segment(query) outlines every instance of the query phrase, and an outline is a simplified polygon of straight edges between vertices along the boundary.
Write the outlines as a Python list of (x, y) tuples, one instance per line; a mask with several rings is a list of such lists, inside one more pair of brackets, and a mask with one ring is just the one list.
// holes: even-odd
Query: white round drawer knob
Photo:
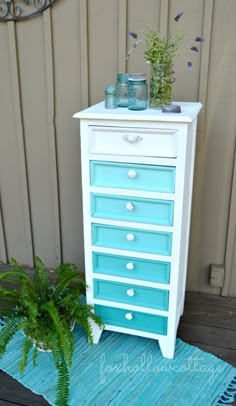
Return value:
[(132, 202), (128, 202), (126, 205), (126, 209), (130, 211), (133, 211), (135, 207), (133, 203)]
[(130, 289), (126, 291), (127, 295), (131, 297), (132, 297), (136, 294), (135, 293), (133, 289)]
[(131, 262), (126, 264), (126, 269), (131, 270), (135, 269), (134, 268), (134, 264)]
[(135, 170), (129, 170), (128, 173), (128, 177), (131, 178), (135, 178), (137, 175)]
[(127, 234), (126, 237), (127, 240), (132, 242), (133, 240), (134, 242), (135, 236), (132, 234)]
[(127, 313), (126, 312), (125, 317), (127, 320), (132, 320), (133, 318), (133, 317), (132, 313)]

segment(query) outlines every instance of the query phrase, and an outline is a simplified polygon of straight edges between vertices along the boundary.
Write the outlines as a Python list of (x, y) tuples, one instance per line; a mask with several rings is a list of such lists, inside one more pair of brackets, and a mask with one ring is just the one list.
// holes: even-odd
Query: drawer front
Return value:
[(174, 205), (173, 201), (150, 199), (122, 196), (91, 193), (91, 214), (93, 217), (122, 220), (170, 226), (173, 225), (173, 211)]
[(153, 282), (160, 283), (168, 284), (170, 280), (170, 263), (167, 262), (155, 261), (145, 259), (141, 259), (133, 257), (119, 256), (110, 254), (106, 254), (93, 252), (93, 272), (98, 273), (117, 276), (149, 281)]
[(168, 193), (174, 193), (175, 189), (175, 167), (161, 166), (138, 164), (119, 163), (98, 161), (91, 161), (90, 165), (91, 185), (95, 186), (115, 188), (120, 188), (138, 190), (152, 191)]
[(89, 132), (90, 141), (89, 142), (89, 152), (99, 154), (125, 155), (165, 157), (174, 158), (177, 156), (177, 130), (173, 129), (146, 129), (107, 127), (91, 126)]
[(95, 305), (95, 313), (100, 316), (105, 324), (117, 326), (156, 334), (165, 335), (167, 334), (167, 317), (156, 315), (148, 314), (140, 312), (114, 308), (106, 306), (99, 305)]
[(142, 230), (133, 228), (118, 227), (114, 226), (98, 224), (92, 224), (92, 245), (98, 246), (135, 251), (157, 254), (162, 255), (171, 255), (172, 239), (172, 233), (146, 230)]
[(130, 284), (120, 283), (108, 281), (104, 280), (94, 279), (94, 297), (97, 299), (114, 301), (115, 302), (123, 303), (146, 307), (161, 310), (168, 310), (169, 294), (168, 290), (157, 289)]

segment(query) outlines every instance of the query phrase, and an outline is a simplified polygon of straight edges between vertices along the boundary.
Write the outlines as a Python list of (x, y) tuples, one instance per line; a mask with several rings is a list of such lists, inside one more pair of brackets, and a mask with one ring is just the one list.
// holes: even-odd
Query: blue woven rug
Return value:
[[(177, 339), (175, 360), (164, 359), (161, 355), (158, 344), (155, 340), (104, 331), (98, 345), (90, 346), (82, 331), (75, 328), (76, 344), (71, 375), (70, 406), (169, 406), (219, 406), (223, 404), (232, 404), (236, 391), (236, 369), (212, 355)], [(21, 354), (20, 348), (23, 340), (21, 333), (17, 333), (9, 345), (7, 352), (0, 362), (0, 368), (37, 394), (41, 394), (51, 405), (55, 405), (55, 392), (57, 377), (54, 367), (51, 354), (39, 353), (37, 368), (29, 365), (24, 375), (20, 376), (18, 372), (18, 364)]]

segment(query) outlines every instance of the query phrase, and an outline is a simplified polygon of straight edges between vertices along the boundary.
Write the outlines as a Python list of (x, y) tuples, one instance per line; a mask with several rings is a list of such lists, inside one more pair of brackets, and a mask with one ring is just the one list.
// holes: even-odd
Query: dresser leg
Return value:
[(90, 322), (92, 327), (93, 337), (93, 343), (96, 344), (99, 342), (101, 335), (103, 331), (103, 328), (98, 327), (92, 320)]
[(173, 359), (174, 357), (175, 349), (176, 337), (169, 339), (167, 337), (163, 337), (163, 339), (161, 338), (157, 341), (159, 341), (159, 346), (163, 357), (170, 359)]

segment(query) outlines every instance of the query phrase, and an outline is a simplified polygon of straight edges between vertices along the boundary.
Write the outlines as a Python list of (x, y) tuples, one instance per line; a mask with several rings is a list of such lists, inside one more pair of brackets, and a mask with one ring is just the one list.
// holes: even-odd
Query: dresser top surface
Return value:
[(202, 104), (198, 102), (174, 102), (173, 104), (181, 105), (181, 113), (164, 113), (160, 110), (154, 109), (149, 108), (145, 110), (134, 111), (127, 108), (105, 109), (104, 101), (103, 101), (77, 113), (73, 115), (74, 118), (85, 119), (127, 120), (137, 121), (176, 122), (189, 123), (193, 121), (197, 116), (202, 107)]

